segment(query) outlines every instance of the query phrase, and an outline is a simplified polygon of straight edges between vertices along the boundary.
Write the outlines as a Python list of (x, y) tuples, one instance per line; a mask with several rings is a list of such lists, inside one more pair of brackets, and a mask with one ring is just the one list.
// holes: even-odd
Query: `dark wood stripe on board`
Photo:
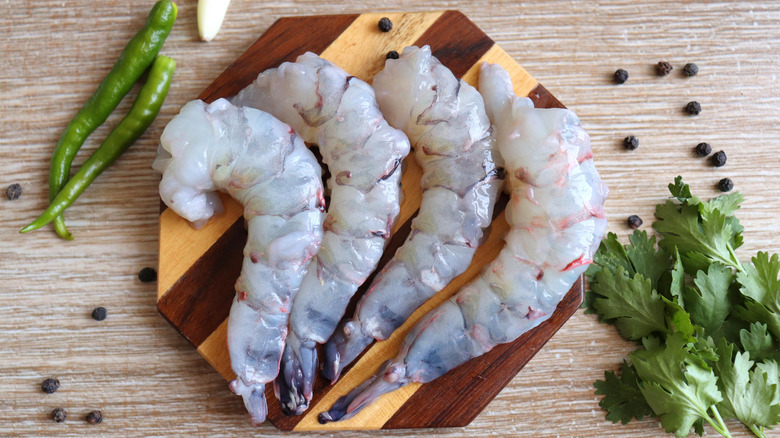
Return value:
[[(265, 392), (268, 410), (267, 416), (267, 420), (273, 424), (279, 431), (292, 431), (301, 420), (305, 414), (298, 416), (286, 416), (281, 410), (281, 406), (274, 392), (274, 382), (270, 382), (266, 386)], [(318, 382), (317, 380), (313, 390), (315, 395), (318, 395), (317, 391), (321, 389), (317, 386)]]
[(429, 29), (413, 44), (417, 46), (429, 45), (434, 56), (452, 71), (455, 76), (460, 78), (496, 43), (463, 14), (459, 11), (451, 10), (443, 13)]
[[(319, 54), (341, 35), (359, 15), (336, 15), (282, 18), (278, 20), (207, 88), (198, 98), (210, 102), (221, 97), (231, 97), (254, 81), (259, 73), (269, 68), (277, 67), (281, 63), (294, 60), (300, 55), (308, 51)], [(323, 22), (328, 24), (323, 26)]]
[(516, 375), (525, 365), (578, 309), (583, 300), (583, 280), (581, 276), (561, 302), (552, 316), (537, 327), (524, 334), (513, 342), (497, 346), (489, 352), (458, 367), (430, 383), (422, 385), (391, 418), (382, 428), (387, 429), (430, 427), (460, 427), (468, 425)]
[(539, 84), (527, 95), (533, 102), (535, 107), (540, 108), (567, 108), (541, 84)]
[(240, 274), (243, 258), (243, 249), (247, 236), (242, 216), (201, 256), (158, 302), (158, 311), (187, 339), (197, 348), (207, 337), (213, 333), (228, 316), (235, 290), (235, 282)]

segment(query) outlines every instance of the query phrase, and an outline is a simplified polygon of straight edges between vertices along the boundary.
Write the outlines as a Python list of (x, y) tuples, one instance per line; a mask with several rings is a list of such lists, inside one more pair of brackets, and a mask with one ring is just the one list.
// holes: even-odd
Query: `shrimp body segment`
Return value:
[(589, 138), (573, 112), (562, 109), (535, 109), (531, 100), (514, 96), (510, 76), (501, 66), (482, 64), (479, 84), (505, 165), (511, 196), (505, 213), (510, 229), (501, 252), (478, 276), (449, 299), (423, 317), (411, 330), (405, 339), (397, 356), (384, 364), (374, 376), (337, 401), (330, 410), (319, 415), (322, 422), (349, 418), (381, 395), (412, 382), (429, 382), (470, 359), (481, 355), (499, 344), (510, 342), (550, 317), (563, 297), (591, 261), (606, 228), (606, 221), (603, 208), (607, 190), (593, 164)]
[(330, 202), (326, 216), (321, 250), (312, 261), (294, 303), (290, 318), (290, 332), (282, 361), (282, 369), (275, 383), (275, 389), (285, 414), (301, 414), (308, 407), (318, 367), (316, 344), (327, 342), (342, 317), (351, 297), (376, 267), (400, 210), (400, 188), (401, 164), (411, 148), (404, 133), (390, 126), (385, 120), (377, 105), (373, 89), (367, 84), (328, 61), (312, 53), (306, 53), (297, 59), (261, 73), (255, 81), (233, 98), (233, 102), (267, 111), (293, 127), (307, 142), (317, 144), (331, 175), (327, 183), (330, 194)]
[(204, 223), (222, 207), (216, 191), (226, 192), (243, 205), (248, 235), (242, 267), (228, 321), (228, 345), (232, 368), (237, 377), (230, 384), (230, 388), (242, 397), (254, 423), (264, 422), (267, 412), (264, 387), (277, 376), (286, 336), (291, 302), (301, 283), (309, 264), (321, 245), (324, 202), (320, 167), (315, 157), (289, 126), (262, 111), (232, 105), (224, 98), (209, 104), (196, 100), (187, 103), (165, 128), (154, 167), (163, 174), (159, 189), (162, 200), (176, 213), (197, 225)]
[(380, 272), (357, 306), (354, 316), (341, 324), (327, 344), (323, 375), (335, 381), (344, 367), (353, 361), (371, 341), (387, 339), (420, 306), (467, 269), (482, 238), (484, 229), (491, 223), (494, 206), (503, 182), (504, 172), (481, 95), (475, 88), (457, 78), (432, 55), (430, 46), (416, 47), (412, 46), (404, 49), (401, 59), (387, 61), (385, 69), (374, 78), (373, 84), (379, 105), (391, 125), (404, 131), (415, 148), (415, 157), (423, 170), (421, 185), (423, 192), (420, 210), (412, 222), (410, 236)]

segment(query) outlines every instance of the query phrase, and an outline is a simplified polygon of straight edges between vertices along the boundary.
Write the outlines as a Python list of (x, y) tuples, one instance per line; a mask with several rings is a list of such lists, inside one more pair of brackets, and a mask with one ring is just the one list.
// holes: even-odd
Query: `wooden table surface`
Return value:
[[(67, 219), (75, 241), (60, 241), (49, 227), (23, 236), (16, 232), (46, 207), (49, 158), (61, 131), (111, 67), (123, 46), (142, 24), (153, 1), (8, 1), (0, 5), (0, 94), (0, 164), (0, 189), (19, 182), (24, 190), (19, 200), (0, 199), (0, 358), (0, 436), (79, 436), (86, 433), (131, 436), (282, 434), (267, 424), (252, 429), (240, 399), (229, 391), (224, 380), (156, 313), (155, 283), (141, 283), (136, 276), (140, 268), (157, 265), (158, 177), (150, 168), (162, 129), (179, 108), (203, 89), (280, 16), (459, 8), (573, 111), (577, 112), (591, 136), (597, 166), (610, 189), (607, 211), (611, 230), (624, 238), (629, 232), (624, 220), (633, 213), (642, 216), (649, 231), (654, 206), (666, 197), (666, 185), (679, 173), (701, 197), (715, 196), (717, 180), (728, 176), (747, 198), (738, 215), (745, 227), (745, 244), (737, 253), (744, 260), (759, 250), (780, 251), (780, 197), (780, 94), (776, 72), (780, 71), (780, 3), (770, 2), (552, 1), (383, 1), (371, 6), (339, 3), (330, 7), (315, 1), (272, 2), (233, 0), (218, 39), (206, 44), (197, 40), (196, 1), (180, 1), (177, 23), (162, 52), (179, 62), (174, 82), (161, 114), (147, 133), (68, 210)], [(607, 422), (591, 383), (617, 367), (634, 346), (621, 340), (614, 329), (579, 311), (469, 427), (435, 431), (442, 436), (661, 436), (659, 422), (649, 419), (624, 426)], [(79, 165), (131, 106), (123, 100), (117, 112), (87, 142), (75, 162)], [(720, 169), (693, 155), (692, 148), (703, 140), (728, 154), (728, 163)], [(425, 436), (430, 430), (338, 434), (342, 436)], [(63, 386), (53, 395), (42, 394), (39, 383), (50, 375), (58, 378)], [(669, 77), (656, 77), (653, 65), (666, 59), (676, 67)], [(704, 111), (697, 117), (686, 116), (681, 109), (690, 99), (700, 101)], [(88, 426), (83, 417), (94, 408), (103, 411), (105, 419), (100, 426)], [(641, 147), (629, 153), (620, 146), (625, 135), (637, 135)], [(49, 416), (60, 405), (69, 411), (68, 421), (56, 425)], [(618, 68), (629, 70), (628, 83), (614, 86), (611, 74)], [(685, 79), (680, 72), (686, 62), (698, 63), (699, 76)], [(108, 308), (107, 320), (96, 322), (89, 315), (95, 306)], [(729, 423), (736, 436), (748, 436), (740, 425)]]

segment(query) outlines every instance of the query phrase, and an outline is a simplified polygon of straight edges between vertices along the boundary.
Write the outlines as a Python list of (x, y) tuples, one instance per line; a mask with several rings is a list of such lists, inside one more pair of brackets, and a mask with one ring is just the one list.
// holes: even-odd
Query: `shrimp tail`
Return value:
[(325, 346), (325, 355), (326, 359), (323, 365), (322, 375), (327, 378), (333, 383), (339, 378), (341, 373), (346, 366), (354, 361), (368, 345), (370, 345), (374, 338), (366, 334), (353, 322), (348, 320), (344, 320), (331, 337)]
[(287, 339), (281, 362), (282, 368), (274, 382), (275, 393), (280, 402), (282, 411), (285, 415), (292, 416), (301, 415), (308, 407), (312, 397), (313, 385), (316, 376), (318, 360), (317, 358), (316, 341), (301, 341), (292, 331)]
[(319, 414), (318, 420), (322, 425), (329, 422), (346, 420), (357, 414), (366, 406), (372, 403), (383, 395), (399, 389), (409, 383), (406, 377), (406, 368), (404, 364), (388, 360), (382, 364), (377, 373), (352, 390), (346, 395), (339, 398), (334, 404), (330, 410)]
[(241, 379), (237, 379), (230, 382), (229, 387), (236, 394), (242, 396), (245, 406), (251, 417), (252, 423), (256, 426), (264, 422), (268, 412), (265, 394), (265, 384), (260, 384), (246, 385)]

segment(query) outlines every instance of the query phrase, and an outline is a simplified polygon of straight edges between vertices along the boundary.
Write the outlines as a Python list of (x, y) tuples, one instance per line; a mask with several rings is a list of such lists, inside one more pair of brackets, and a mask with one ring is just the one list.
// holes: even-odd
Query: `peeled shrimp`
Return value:
[(505, 215), (510, 228), (501, 252), (478, 276), (449, 299), (423, 317), (407, 335), (397, 356), (383, 364), (375, 375), (336, 402), (330, 410), (319, 415), (320, 422), (350, 418), (378, 397), (412, 382), (429, 382), (470, 359), (482, 355), (498, 344), (510, 342), (548, 318), (569, 289), (590, 263), (606, 227), (603, 205), (607, 192), (593, 164), (589, 138), (573, 112), (562, 109), (535, 109), (529, 99), (515, 97), (508, 73), (499, 66), (482, 64), (479, 83), (489, 117), (493, 124), (499, 149), (505, 161), (511, 196)]
[(263, 387), (277, 376), (287, 330), (290, 304), (301, 283), (311, 259), (321, 245), (324, 202), (320, 166), (314, 156), (292, 129), (269, 114), (258, 110), (231, 105), (226, 99), (220, 99), (208, 105), (201, 101), (188, 102), (164, 129), (154, 168), (163, 173), (159, 189), (162, 200), (177, 214), (196, 224), (204, 224), (221, 206), (216, 190), (226, 192), (243, 205), (248, 234), (241, 273), (236, 283), (236, 295), (231, 308), (228, 323), (228, 345), (232, 368), (238, 377), (230, 383), (230, 388), (242, 397), (254, 423), (264, 422), (267, 410)]
[(267, 70), (232, 100), (236, 103), (265, 110), (292, 126), (308, 142), (317, 144), (331, 174), (327, 184), (330, 191), (330, 203), (325, 220), (322, 246), (303, 281), (300, 292), (295, 298), (290, 318), (290, 331), (282, 361), (282, 369), (275, 383), (275, 390), (285, 414), (300, 414), (308, 407), (318, 366), (316, 344), (325, 342), (332, 334), (343, 315), (351, 297), (376, 267), (400, 208), (400, 189), (401, 165), (410, 148), (408, 139), (402, 132), (388, 125), (377, 106), (374, 91), (368, 84), (348, 74), (340, 68), (312, 53), (300, 55), (295, 63), (285, 62), (277, 69)]
[(342, 323), (326, 345), (323, 375), (333, 380), (337, 379), (343, 368), (354, 360), (373, 339), (385, 340), (421, 305), (467, 269), (480, 242), (485, 228), (491, 224), (493, 208), (504, 178), (504, 172), (481, 95), (475, 88), (457, 78), (433, 56), (428, 45), (421, 48), (412, 46), (405, 49), (400, 59), (387, 61), (385, 69), (376, 76), (373, 83), (379, 105), (391, 125), (404, 131), (414, 146), (416, 159), (423, 169), (421, 185), (423, 190), (422, 201), (418, 214), (412, 222), (410, 236), (379, 274), (359, 303), (352, 319)]

